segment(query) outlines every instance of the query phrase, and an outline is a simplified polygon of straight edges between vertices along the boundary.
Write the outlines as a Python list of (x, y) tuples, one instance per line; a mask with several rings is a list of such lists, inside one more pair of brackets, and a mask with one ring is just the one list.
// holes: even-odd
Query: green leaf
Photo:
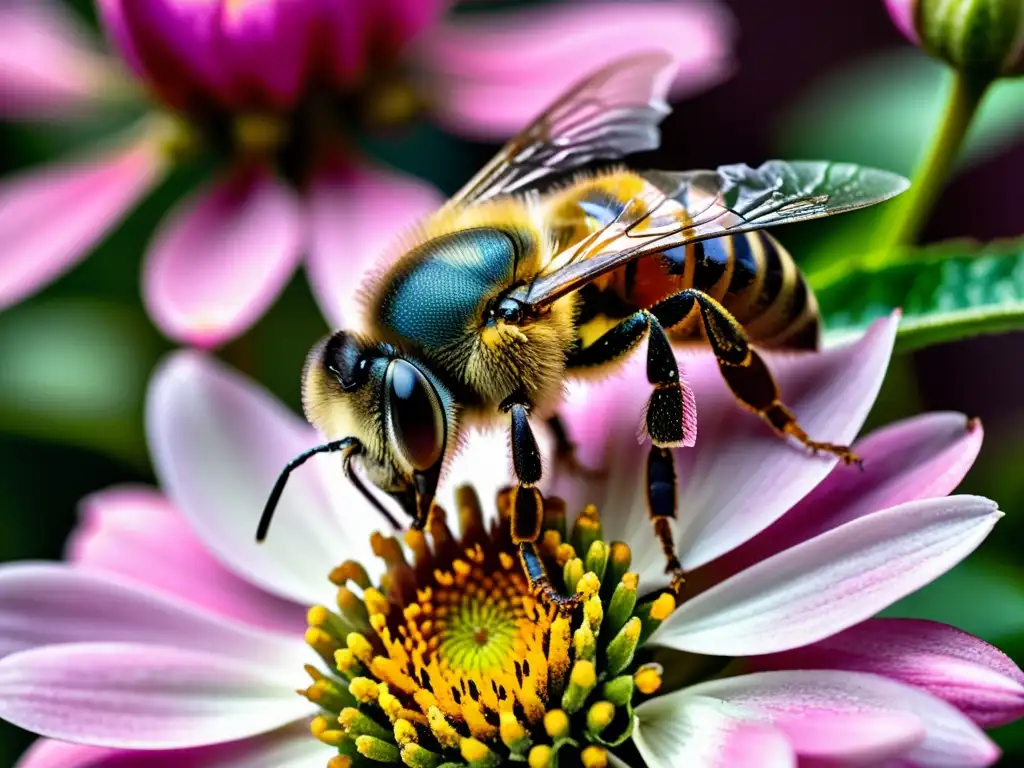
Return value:
[(906, 350), (980, 334), (1008, 331), (1024, 327), (1024, 239), (991, 244), (982, 248), (966, 241), (957, 241), (905, 252), (898, 261), (868, 257), (860, 260), (859, 269), (839, 263), (834, 273), (818, 272), (812, 278), (825, 321), (827, 344), (838, 343), (860, 335), (872, 321), (900, 307), (903, 312), (897, 339), (897, 349)]
[[(778, 124), (776, 146), (782, 157), (797, 159), (826, 159), (860, 163), (908, 175), (913, 171), (939, 121), (950, 87), (948, 67), (912, 48), (862, 60), (845, 70), (827, 75), (784, 112)], [(996, 153), (1018, 140), (1024, 127), (1024, 79), (1002, 79), (992, 86), (968, 135), (964, 150), (963, 163), (974, 163)]]

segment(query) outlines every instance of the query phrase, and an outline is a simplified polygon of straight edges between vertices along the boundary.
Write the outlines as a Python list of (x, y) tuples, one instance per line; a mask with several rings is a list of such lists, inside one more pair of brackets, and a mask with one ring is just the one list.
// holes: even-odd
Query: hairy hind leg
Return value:
[(760, 355), (750, 347), (749, 341), (742, 327), (718, 301), (695, 289), (687, 289), (660, 302), (649, 310), (668, 328), (680, 323), (696, 305), (699, 309), (709, 342), (718, 362), (721, 373), (738, 401), (746, 408), (757, 414), (779, 435), (791, 437), (813, 451), (834, 454), (847, 464), (860, 462), (847, 446), (813, 440), (803, 429), (790, 409), (782, 402), (776, 382)]

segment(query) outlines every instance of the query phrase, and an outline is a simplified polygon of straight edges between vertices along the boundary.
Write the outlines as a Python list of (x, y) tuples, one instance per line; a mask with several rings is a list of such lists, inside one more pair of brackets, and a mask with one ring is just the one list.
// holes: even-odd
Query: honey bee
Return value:
[[(892, 173), (842, 163), (769, 161), (757, 168), (737, 164), (699, 171), (637, 171), (618, 166), (595, 173), (581, 170), (594, 162), (608, 163), (660, 144), (659, 124), (669, 111), (664, 98), (675, 67), (668, 53), (650, 52), (616, 61), (577, 84), (506, 145), (466, 186), (404, 239), (393, 263), (366, 288), (366, 335), (341, 330), (317, 343), (309, 353), (303, 375), (303, 402), (307, 419), (331, 439), (297, 457), (282, 471), (260, 521), (256, 539), (263, 539), (290, 472), (316, 453), (341, 452), (346, 475), (397, 529), (398, 523), (353, 469), (357, 459), (366, 478), (409, 516), (415, 529), (426, 524), (443, 466), (469, 427), (502, 425), (509, 430), (515, 485), (511, 502), (511, 533), (533, 591), (560, 607), (576, 604), (550, 584), (536, 545), (542, 527), (541, 458), (530, 419), (551, 418), (563, 457), (573, 450), (556, 418), (566, 378), (609, 371), (646, 340), (647, 376), (652, 389), (644, 424), (650, 443), (646, 482), (650, 515), (675, 585), (682, 577), (668, 523), (677, 513), (672, 447), (693, 445), (693, 397), (681, 379), (672, 344), (708, 344), (734, 397), (780, 435), (850, 462), (856, 459), (847, 447), (810, 439), (783, 402), (769, 370), (753, 346), (813, 349), (818, 345), (819, 317), (813, 293), (783, 246), (761, 229), (773, 225), (827, 216), (881, 202), (907, 189), (907, 180)], [(572, 170), (568, 183), (557, 177)]]

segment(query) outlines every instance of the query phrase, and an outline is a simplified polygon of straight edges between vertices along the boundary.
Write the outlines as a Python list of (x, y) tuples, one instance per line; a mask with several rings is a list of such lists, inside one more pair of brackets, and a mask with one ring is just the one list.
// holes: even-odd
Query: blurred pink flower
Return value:
[[(633, 741), (648, 766), (789, 766), (800, 760), (970, 766), (991, 765), (999, 752), (981, 730), (1024, 715), (1024, 675), (1004, 654), (977, 638), (933, 622), (869, 618), (956, 564), (981, 543), (1001, 514), (990, 500), (949, 495), (972, 463), (982, 440), (981, 427), (956, 414), (930, 414), (877, 431), (857, 444), (866, 471), (858, 472), (786, 446), (734, 403), (708, 356), (684, 359), (700, 405), (701, 433), (696, 448), (676, 450), (681, 518), (677, 539), (693, 592), (648, 640), (665, 666), (663, 690), (637, 707)], [(382, 572), (366, 541), (379, 521), (327, 456), (314, 460), (295, 475), (281, 502), (279, 523), (264, 546), (253, 543), (254, 520), (281, 466), (317, 439), (311, 428), (260, 389), (199, 352), (175, 352), (154, 377), (147, 405), (147, 429), (156, 469), (166, 495), (143, 487), (110, 489), (86, 500), (64, 564), (14, 563), (0, 569), (0, 716), (45, 736), (19, 764), (20, 768), (322, 767), (333, 752), (309, 735), (307, 724), (318, 709), (294, 693), (306, 661), (320, 663), (303, 642), (306, 606), (336, 604), (327, 573), (346, 557), (365, 563), (373, 580)], [(577, 509), (584, 498), (601, 505), (606, 538), (628, 542), (643, 586), (658, 585), (664, 563), (640, 502), (643, 452), (636, 449), (635, 423), (646, 396), (642, 355), (619, 376), (597, 388), (578, 387), (568, 395), (567, 424), (588, 463), (607, 468), (605, 479), (589, 488), (561, 477), (553, 481)], [(766, 354), (802, 423), (827, 439), (851, 440), (861, 426), (885, 374), (897, 322), (882, 319), (856, 344), (811, 355)], [(439, 502), (452, 509), (452, 484), (470, 478), (484, 500), (510, 479), (504, 435), (480, 434), (454, 460)]]
[[(270, 306), (305, 254), (314, 292), (329, 320), (340, 325), (343, 295), (393, 236), (440, 204), (440, 193), (424, 181), (375, 165), (354, 150), (360, 132), (407, 121), (425, 109), (447, 129), (494, 141), (519, 129), (563, 88), (600, 64), (637, 49), (666, 48), (680, 59), (672, 94), (678, 98), (716, 83), (731, 71), (729, 16), (709, 0), (592, 3), (574, 2), (528, 10), (448, 14), (445, 0), (241, 0), (97, 0), (101, 21), (116, 50), (152, 99), (153, 115), (105, 145), (54, 167), (24, 172), (0, 183), (0, 307), (11, 304), (39, 289), (90, 251), (180, 160), (200, 150), (216, 152), (224, 167), (221, 175), (171, 210), (148, 247), (143, 272), (144, 299), (154, 320), (172, 339), (212, 347), (244, 331)], [(133, 85), (53, 0), (4, 0), (0, 5), (0, 116), (15, 119), (73, 120), (104, 110), (106, 103), (134, 99)]]

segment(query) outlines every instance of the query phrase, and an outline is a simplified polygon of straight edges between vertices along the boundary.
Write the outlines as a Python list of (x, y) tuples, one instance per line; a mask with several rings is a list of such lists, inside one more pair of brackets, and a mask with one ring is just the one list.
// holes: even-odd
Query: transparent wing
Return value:
[(522, 191), (551, 175), (597, 160), (614, 160), (632, 153), (656, 148), (660, 142), (659, 124), (670, 111), (665, 98), (676, 68), (675, 62), (669, 54), (660, 51), (637, 54), (609, 64), (573, 87), (517, 136), (510, 140), (486, 166), (447, 202), (445, 208), (483, 201), (498, 196)]
[(715, 170), (679, 172), (652, 171), (641, 174), (650, 184), (645, 194), (632, 201), (615, 220), (554, 259), (543, 275), (511, 295), (536, 310), (629, 261), (695, 241), (761, 229), (778, 224), (820, 218), (873, 205), (907, 190), (910, 182), (900, 175), (846, 163), (814, 162), (789, 162), (772, 160), (755, 169), (742, 164), (722, 166)]

